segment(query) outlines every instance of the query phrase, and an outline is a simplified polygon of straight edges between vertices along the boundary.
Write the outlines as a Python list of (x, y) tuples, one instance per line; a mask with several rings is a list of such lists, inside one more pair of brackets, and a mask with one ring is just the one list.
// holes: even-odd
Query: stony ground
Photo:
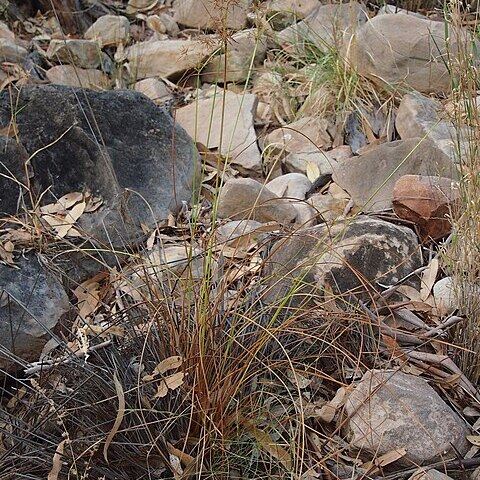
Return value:
[(55, 479), (72, 478), (135, 479), (185, 478), (412, 479), (480, 479), (480, 400), (478, 359), (461, 340), (461, 332), (477, 320), (459, 309), (449, 248), (455, 238), (451, 219), (462, 207), (461, 177), (478, 129), (451, 90), (465, 39), (475, 26), (475, 10), (462, 10), (456, 35), (449, 35), (444, 13), (435, 2), (404, 2), (411, 10), (376, 3), (281, 0), (260, 1), (138, 0), (90, 3), (84, 10), (69, 0), (45, 5), (7, 4), (0, 28), (0, 133), (5, 146), (0, 153), (0, 364), (3, 373), (0, 418), (0, 479)]

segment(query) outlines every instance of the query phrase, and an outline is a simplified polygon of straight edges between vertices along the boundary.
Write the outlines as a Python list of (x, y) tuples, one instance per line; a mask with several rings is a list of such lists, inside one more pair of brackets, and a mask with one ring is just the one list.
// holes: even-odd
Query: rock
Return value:
[(83, 69), (70, 65), (59, 65), (49, 69), (46, 73), (48, 80), (54, 84), (66, 86), (86, 88), (98, 90), (104, 90), (110, 88), (111, 82), (107, 75), (99, 70), (91, 69)]
[(292, 289), (296, 289), (295, 296), (290, 299), (292, 303), (298, 305), (303, 301), (310, 302), (313, 295), (322, 298), (326, 289), (340, 295), (352, 293), (358, 296), (364, 295), (366, 291), (378, 288), (376, 283), (393, 284), (420, 266), (422, 261), (419, 246), (415, 235), (410, 229), (377, 219), (360, 216), (354, 219), (339, 222), (331, 226), (319, 225), (312, 228), (297, 230), (288, 237), (277, 242), (272, 246), (266, 268), (269, 287), (264, 299), (271, 304), (291, 295)]
[(153, 101), (158, 104), (162, 103), (170, 98), (171, 98), (171, 92), (165, 83), (157, 79), (153, 78), (146, 78), (148, 79), (141, 80), (135, 83), (134, 90), (139, 92), (145, 95)]
[(340, 47), (348, 42), (352, 32), (367, 20), (368, 14), (358, 2), (351, 1), (345, 4), (322, 5), (317, 8), (302, 21), (283, 30), (277, 36), (277, 42), (301, 53), (306, 49), (304, 48), (313, 46), (323, 52), (332, 46)]
[(266, 187), (277, 196), (285, 198), (297, 211), (296, 219), (295, 223), (304, 226), (313, 226), (315, 223), (316, 211), (309, 203), (305, 202), (306, 194), (310, 189), (313, 183), (304, 175), (299, 173), (291, 173), (277, 177), (266, 184)]
[(204, 59), (214, 51), (216, 47), (213, 41), (208, 43), (207, 40), (181, 40), (173, 39), (171, 40), (165, 40), (145, 42), (135, 44), (127, 48), (125, 52), (126, 59), (129, 61), (129, 67), (130, 75), (136, 79), (142, 79), (150, 77), (169, 77), (197, 67), (201, 65)]
[(22, 205), (22, 197), (26, 190), (22, 185), (26, 185), (25, 172), (25, 166), (28, 160), (28, 155), (20, 144), (13, 138), (1, 136), (2, 149), (0, 151), (0, 216), (7, 215), (15, 215)]
[(285, 169), (289, 172), (296, 172), (306, 174), (309, 164), (313, 164), (317, 167), (320, 174), (332, 174), (338, 163), (343, 160), (346, 160), (352, 157), (352, 152), (350, 146), (343, 145), (328, 151), (319, 150), (310, 152), (292, 152), (285, 156), (284, 163)]
[(62, 63), (70, 64), (76, 67), (88, 69), (94, 69), (102, 65), (102, 53), (97, 43), (89, 40), (69, 39), (65, 40), (52, 40), (47, 51), (47, 57)]
[(451, 232), (451, 223), (449, 216), (454, 203), (460, 200), (460, 194), (457, 183), (448, 178), (434, 176), (406, 175), (396, 181), (392, 194), (392, 202), (395, 213), (401, 218), (410, 221), (418, 226), (422, 241), (438, 240)]
[(158, 15), (151, 15), (147, 17), (146, 23), (149, 28), (158, 33), (163, 34), (168, 34), (169, 36), (176, 37), (181, 32), (174, 18), (166, 13), (161, 13)]
[[(22, 366), (15, 361), (16, 357), (26, 362), (37, 361), (44, 345), (51, 337), (52, 331), (60, 319), (69, 309), (69, 302), (68, 297), (61, 284), (51, 272), (45, 268), (36, 255), (30, 253), (16, 260), (16, 265), (20, 268), (13, 268), (0, 264), (0, 346), (0, 370), (11, 372)], [(4, 349), (14, 356), (9, 356)]]
[(268, 189), (279, 197), (289, 198), (299, 200), (305, 200), (307, 192), (311, 189), (312, 183), (305, 175), (298, 173), (290, 173), (276, 178), (265, 185)]
[(338, 163), (334, 170), (333, 178), (336, 183), (350, 194), (356, 205), (364, 211), (380, 211), (392, 208), (392, 193), (396, 180), (405, 175), (422, 175), (433, 176), (438, 175), (450, 178), (456, 178), (456, 170), (450, 159), (430, 142), (419, 138), (411, 138), (404, 140), (396, 141), (373, 146), (361, 155)]
[(288, 153), (311, 152), (318, 152), (321, 147), (327, 148), (331, 146), (332, 140), (328, 130), (331, 125), (329, 121), (325, 119), (316, 117), (304, 117), (299, 120), (286, 125), (273, 131), (266, 136), (264, 144), (266, 148), (272, 145), (279, 149)]
[(435, 301), (436, 313), (440, 316), (444, 317), (449, 315), (453, 313), (457, 308), (458, 303), (456, 299), (454, 282), (452, 277), (444, 277), (436, 282), (433, 287), (432, 293)]
[(398, 371), (388, 370), (371, 370), (366, 373), (347, 400), (346, 407), (352, 439), (350, 444), (370, 459), (372, 455), (378, 457), (392, 450), (405, 448), (407, 452), (399, 463), (407, 465), (419, 465), (432, 463), (455, 457), (455, 450), (462, 456), (468, 449), (468, 443), (465, 438), (469, 431), (462, 419), (451, 409), (424, 379)]
[[(410, 15), (399, 14), (395, 15), (389, 14), (376, 16), (359, 28), (349, 51), (349, 60), (354, 68), (361, 74), (378, 83), (392, 85), (405, 84), (409, 87), (424, 93), (437, 92), (435, 93), (447, 92), (451, 90), (451, 81), (448, 69), (447, 47), (445, 39), (445, 26), (443, 22), (436, 22)], [(449, 52), (453, 58), (456, 47), (454, 38), (450, 38)]]
[[(16, 97), (16, 121), (19, 141), (29, 155), (36, 154), (31, 161), (33, 171), (32, 184), (34, 196), (43, 193), (43, 202), (48, 203), (68, 193), (89, 190), (104, 199), (104, 207), (97, 212), (81, 216), (80, 223), (87, 232), (98, 240), (122, 246), (142, 234), (141, 224), (153, 226), (195, 195), (191, 185), (198, 185), (199, 166), (196, 162), (198, 155), (191, 139), (169, 114), (158, 107), (146, 97), (131, 90), (101, 92), (51, 85), (25, 85)], [(10, 95), (5, 91), (0, 94), (0, 127), (9, 125), (13, 114)], [(95, 114), (95, 123), (91, 116)], [(173, 168), (172, 154), (175, 161)]]
[(395, 126), (401, 138), (404, 139), (416, 137), (426, 137), (432, 141), (434, 145), (451, 158), (454, 162), (459, 163), (458, 146), (459, 135), (460, 137), (460, 157), (467, 154), (469, 150), (469, 145), (467, 141), (462, 139), (470, 138), (465, 126), (460, 136), (451, 121), (445, 118), (443, 106), (439, 101), (416, 92), (412, 92), (403, 96), (396, 117)]
[(284, 24), (293, 23), (299, 19), (303, 19), (315, 10), (320, 4), (319, 0), (270, 0), (265, 2), (264, 9), (269, 18), (275, 22), (275, 24), (280, 23)]
[(235, 221), (230, 221), (218, 227), (215, 232), (218, 243), (224, 243), (233, 248), (243, 247), (246, 248), (250, 247), (254, 243), (260, 241), (265, 234), (263, 228), (263, 224), (253, 220), (239, 220)]
[(176, 0), (174, 18), (179, 24), (189, 27), (210, 30), (216, 30), (220, 28), (224, 28), (234, 30), (241, 30), (246, 24), (248, 10), (250, 5), (250, 0), (240, 0), (233, 2), (227, 2), (219, 7), (218, 0)]
[(471, 480), (480, 480), (480, 467), (477, 467), (473, 473), (472, 472)]
[(274, 221), (282, 225), (287, 225), (293, 223), (296, 217), (296, 212), (295, 208), (270, 191), (262, 184), (254, 179), (246, 178), (235, 178), (227, 181), (222, 188), (219, 196), (218, 205), (218, 214), (219, 218), (228, 218), (232, 220), (244, 220), (242, 219), (254, 220), (263, 223)]
[(2, 21), (0, 21), (0, 38), (8, 40), (13, 43), (15, 43), (15, 34), (11, 31), (7, 25), (7, 24)]
[(317, 193), (313, 195), (308, 199), (308, 203), (314, 208), (318, 222), (323, 222), (329, 224), (331, 224), (344, 215), (345, 210), (350, 199), (347, 193), (343, 196), (333, 193), (332, 185), (327, 192), (323, 194), (321, 193)]
[[(228, 157), (231, 164), (243, 174), (261, 177), (262, 171), (262, 162), (260, 152), (257, 145), (257, 138), (254, 126), (254, 119), (256, 104), (256, 97), (251, 94), (238, 94), (217, 88), (212, 88), (201, 93), (196, 101), (176, 111), (176, 120), (192, 137), (196, 142), (200, 142), (208, 148), (219, 151), (223, 155)], [(223, 108), (227, 115), (222, 114)]]
[(227, 55), (223, 54), (213, 57), (202, 71), (201, 76), (203, 82), (211, 83), (244, 82), (251, 76), (253, 69), (259, 66), (264, 60), (266, 53), (266, 42), (257, 29), (249, 29), (233, 34), (228, 46)]
[(430, 469), (420, 468), (408, 479), (411, 480), (453, 480), (451, 477), (434, 469)]
[(95, 40), (101, 47), (118, 45), (121, 43), (125, 44), (127, 42), (129, 35), (129, 22), (126, 17), (118, 15), (103, 15), (92, 24), (84, 34), (84, 38), (88, 40)]
[(7, 38), (0, 38), (0, 62), (4, 62), (22, 64), (28, 54), (26, 49), (16, 44), (11, 40)]

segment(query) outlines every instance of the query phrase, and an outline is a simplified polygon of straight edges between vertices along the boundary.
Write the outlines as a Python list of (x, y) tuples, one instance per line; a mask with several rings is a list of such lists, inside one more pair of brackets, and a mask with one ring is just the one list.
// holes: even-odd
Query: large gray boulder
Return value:
[(361, 155), (338, 162), (333, 169), (333, 178), (336, 183), (350, 194), (356, 205), (366, 212), (374, 212), (392, 208), (392, 194), (396, 181), (404, 175), (416, 175), (439, 176), (456, 179), (457, 171), (452, 159), (429, 140), (420, 138), (408, 138), (406, 139), (373, 146)]
[(406, 454), (399, 462), (411, 466), (430, 464), (465, 454), (468, 449), (468, 443), (465, 437), (470, 433), (464, 422), (442, 399), (424, 379), (398, 371), (388, 370), (371, 370), (366, 373), (346, 402), (346, 412), (349, 418), (349, 426), (352, 446), (360, 450), (360, 455), (371, 459), (372, 454), (378, 457), (392, 450), (406, 449)]
[(287, 301), (293, 305), (308, 301), (314, 296), (321, 299), (326, 292), (347, 296), (352, 293), (362, 298), (366, 292), (380, 288), (377, 282), (384, 284), (393, 284), (410, 273), (421, 265), (421, 254), (416, 236), (412, 230), (378, 219), (361, 216), (356, 218), (338, 222), (332, 226), (319, 225), (311, 228), (301, 229), (278, 241), (272, 247), (267, 262), (265, 272), (268, 286), (265, 295), (265, 300), (270, 303)]
[[(54, 85), (24, 86), (19, 92), (13, 107), (10, 95), (6, 90), (0, 94), (0, 126), (5, 128), (14, 117), (20, 143), (31, 158), (32, 177), (31, 181), (35, 197), (45, 192), (41, 202), (48, 203), (70, 192), (89, 190), (104, 199), (104, 207), (98, 212), (80, 217), (86, 233), (101, 240), (108, 238), (109, 242), (127, 242), (141, 233), (140, 224), (153, 225), (193, 197), (193, 185), (198, 186), (198, 155), (192, 140), (167, 112), (160, 109), (144, 95), (134, 91), (120, 91), (98, 92)], [(0, 176), (0, 189), (13, 188), (9, 179)], [(12, 213), (13, 199), (8, 199), (8, 213)]]
[(402, 84), (424, 93), (438, 92), (448, 92), (451, 88), (451, 80), (448, 68), (448, 63), (455, 54), (455, 40), (452, 35), (447, 49), (444, 22), (437, 22), (411, 15), (399, 14), (379, 15), (370, 20), (359, 29), (349, 51), (349, 60), (359, 73), (368, 77), (377, 83), (395, 85)]
[(17, 269), (0, 264), (0, 371), (11, 371), (20, 366), (17, 362), (22, 361), (30, 362), (38, 359), (44, 345), (51, 337), (52, 331), (60, 319), (69, 309), (68, 296), (57, 278), (45, 268), (36, 255), (30, 254), (16, 261)]

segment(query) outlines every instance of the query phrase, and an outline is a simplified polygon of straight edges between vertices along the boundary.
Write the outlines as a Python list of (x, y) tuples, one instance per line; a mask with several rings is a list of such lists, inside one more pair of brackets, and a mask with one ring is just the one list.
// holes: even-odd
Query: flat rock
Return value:
[(134, 90), (139, 92), (145, 95), (149, 98), (156, 103), (161, 103), (170, 98), (171, 98), (171, 92), (165, 83), (160, 80), (153, 78), (146, 78), (148, 79), (141, 80), (135, 83)]
[[(146, 97), (132, 90), (100, 92), (53, 85), (27, 86), (18, 93), (16, 120), (19, 141), (28, 155), (36, 154), (32, 160), (34, 196), (44, 193), (43, 202), (48, 203), (68, 193), (88, 190), (104, 199), (104, 208), (93, 214), (83, 215), (80, 219), (84, 229), (101, 242), (107, 239), (117, 245), (142, 235), (141, 224), (153, 226), (155, 222), (167, 218), (169, 212), (177, 210), (184, 202), (189, 202), (194, 192), (192, 185), (198, 185), (199, 166), (194, 159), (199, 157), (192, 140), (167, 112), (162, 111)], [(0, 125), (5, 126), (11, 122), (12, 106), (8, 91), (0, 93)]]
[(92, 69), (84, 69), (76, 67), (72, 65), (60, 65), (50, 68), (46, 73), (48, 80), (54, 84), (59, 85), (92, 89), (97, 90), (104, 90), (110, 88), (111, 82), (108, 76), (100, 70)]
[(447, 155), (455, 162), (459, 163), (458, 146), (458, 141), (460, 138), (460, 148), (461, 156), (467, 154), (469, 146), (465, 139), (468, 138), (468, 131), (465, 126), (459, 133), (451, 121), (446, 118), (443, 106), (439, 101), (433, 98), (425, 96), (417, 92), (412, 92), (403, 96), (398, 109), (395, 122), (395, 126), (399, 134), (402, 139), (417, 137), (427, 137), (438, 148)]
[(398, 371), (388, 370), (371, 370), (366, 373), (346, 402), (346, 412), (349, 418), (349, 427), (352, 439), (350, 444), (361, 451), (361, 455), (378, 457), (392, 450), (405, 448), (407, 452), (400, 462), (405, 465), (420, 465), (455, 458), (455, 450), (462, 456), (469, 448), (465, 437), (469, 431), (462, 419), (451, 409), (424, 379)]
[(320, 4), (319, 0), (268, 0), (263, 7), (268, 16), (272, 16), (274, 21), (278, 22), (277, 17), (280, 16), (283, 23), (292, 23), (299, 19), (303, 19), (315, 10)]
[(253, 220), (264, 223), (275, 221), (282, 225), (287, 225), (294, 222), (297, 214), (295, 208), (267, 189), (262, 183), (250, 178), (235, 178), (227, 181), (222, 188), (219, 196), (218, 205), (218, 216), (221, 218), (228, 218), (232, 220)]
[[(176, 120), (196, 141), (201, 143), (210, 149), (218, 151), (229, 159), (233, 166), (243, 174), (261, 177), (262, 172), (262, 162), (260, 152), (257, 145), (257, 137), (254, 126), (254, 118), (257, 101), (255, 95), (249, 94), (237, 94), (231, 91), (213, 88), (202, 92), (198, 99), (176, 111)], [(227, 114), (223, 115), (223, 109)]]
[(245, 26), (247, 19), (247, 15), (251, 1), (249, 0), (237, 0), (234, 2), (228, 2), (219, 8), (217, 0), (176, 0), (175, 4), (174, 19), (180, 24), (189, 27), (210, 30), (216, 30), (220, 25), (224, 28), (235, 30), (240, 30)]
[(251, 76), (253, 69), (257, 68), (262, 63), (265, 58), (266, 52), (266, 41), (257, 29), (248, 29), (233, 34), (228, 46), (227, 54), (223, 53), (212, 58), (202, 71), (201, 76), (202, 81), (210, 83), (244, 82)]
[(457, 183), (451, 179), (437, 176), (405, 175), (396, 181), (392, 194), (392, 200), (394, 211), (400, 218), (410, 221), (418, 226), (421, 239), (425, 241), (437, 240), (451, 232), (451, 223), (449, 215), (455, 202), (460, 200), (460, 194)]
[(92, 24), (84, 34), (84, 38), (88, 40), (95, 40), (101, 47), (118, 45), (118, 44), (127, 42), (129, 35), (129, 22), (126, 17), (118, 15), (103, 15)]
[[(52, 331), (60, 319), (70, 308), (68, 297), (60, 282), (50, 271), (45, 268), (36, 255), (31, 253), (15, 261), (18, 268), (13, 268), (0, 264), (0, 344), (2, 348), (0, 352), (0, 370), (12, 371), (21, 366), (15, 361), (16, 357), (26, 362), (37, 361), (44, 345), (51, 337)], [(12, 353), (12, 358), (4, 350)]]
[[(406, 85), (420, 92), (428, 93), (433, 92), (437, 93), (451, 91), (451, 81), (448, 69), (447, 47), (445, 39), (445, 26), (443, 22), (436, 22), (410, 15), (399, 14), (377, 15), (359, 28), (349, 51), (349, 60), (359, 73), (380, 84)], [(455, 40), (450, 38), (450, 48), (455, 50)]]
[(417, 268), (421, 265), (421, 256), (417, 239), (412, 230), (377, 219), (360, 216), (356, 218), (337, 222), (332, 226), (320, 225), (310, 228), (298, 230), (287, 237), (276, 242), (271, 249), (266, 269), (269, 287), (264, 300), (271, 303), (292, 295), (292, 289), (296, 290), (290, 301), (295, 304), (311, 300), (312, 295), (322, 297), (326, 289), (340, 295), (352, 292), (361, 296), (368, 290), (377, 289), (376, 281), (385, 284), (393, 284)]
[(130, 75), (136, 79), (142, 79), (150, 77), (169, 77), (200, 66), (206, 57), (212, 53), (216, 48), (215, 44), (206, 40), (191, 40), (170, 39), (164, 40), (145, 42), (135, 44), (127, 48), (125, 52), (125, 56), (129, 63), (129, 67)]
[(322, 51), (326, 51), (329, 46), (341, 46), (348, 41), (353, 30), (354, 31), (369, 18), (367, 13), (361, 5), (355, 1), (351, 1), (345, 4), (320, 5), (303, 20), (296, 24), (286, 28), (277, 35), (276, 41), (287, 48), (300, 52), (304, 52), (306, 46), (312, 45)]
[(67, 39), (65, 40), (52, 40), (49, 45), (47, 52), (47, 57), (63, 64), (65, 63), (73, 65), (77, 67), (88, 69), (94, 69), (102, 65), (102, 53), (97, 43), (89, 40), (73, 39)]
[(292, 152), (285, 156), (284, 161), (284, 166), (287, 172), (294, 172), (306, 174), (310, 164), (316, 165), (320, 174), (332, 174), (339, 161), (350, 159), (353, 155), (350, 146), (343, 145), (327, 151), (319, 149), (317, 151), (303, 152)]
[(14, 41), (7, 38), (0, 38), (0, 61), (2, 62), (15, 63), (22, 64), (28, 54), (26, 49), (14, 43)]
[(450, 158), (429, 141), (418, 138), (409, 138), (409, 139), (385, 143), (371, 147), (364, 154), (339, 162), (334, 169), (333, 178), (336, 183), (350, 194), (356, 205), (366, 212), (379, 211), (392, 208), (392, 194), (395, 183), (401, 177), (405, 175), (422, 175), (433, 176), (438, 175), (450, 178), (456, 178), (456, 169)]

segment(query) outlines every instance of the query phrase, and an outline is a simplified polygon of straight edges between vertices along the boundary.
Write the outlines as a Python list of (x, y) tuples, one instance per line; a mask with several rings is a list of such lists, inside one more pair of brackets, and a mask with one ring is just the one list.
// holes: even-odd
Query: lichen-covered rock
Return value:
[(313, 295), (322, 298), (326, 290), (339, 295), (353, 293), (358, 296), (364, 295), (366, 291), (379, 288), (377, 282), (388, 285), (398, 281), (421, 265), (421, 255), (417, 239), (412, 230), (377, 219), (365, 217), (356, 218), (338, 222), (332, 226), (319, 225), (311, 228), (298, 230), (279, 240), (272, 246), (266, 267), (266, 274), (269, 286), (265, 299), (271, 303), (293, 295), (291, 302), (297, 304), (305, 300), (309, 301)]
[(360, 454), (369, 458), (373, 455), (378, 457), (392, 450), (406, 448), (406, 455), (401, 459), (401, 463), (413, 466), (432, 463), (455, 457), (457, 453), (463, 455), (468, 449), (468, 443), (465, 437), (470, 433), (464, 422), (442, 399), (424, 379), (398, 371), (388, 370), (373, 370), (366, 373), (346, 402), (346, 410), (349, 420), (349, 427), (352, 438), (351, 445), (360, 450)]

